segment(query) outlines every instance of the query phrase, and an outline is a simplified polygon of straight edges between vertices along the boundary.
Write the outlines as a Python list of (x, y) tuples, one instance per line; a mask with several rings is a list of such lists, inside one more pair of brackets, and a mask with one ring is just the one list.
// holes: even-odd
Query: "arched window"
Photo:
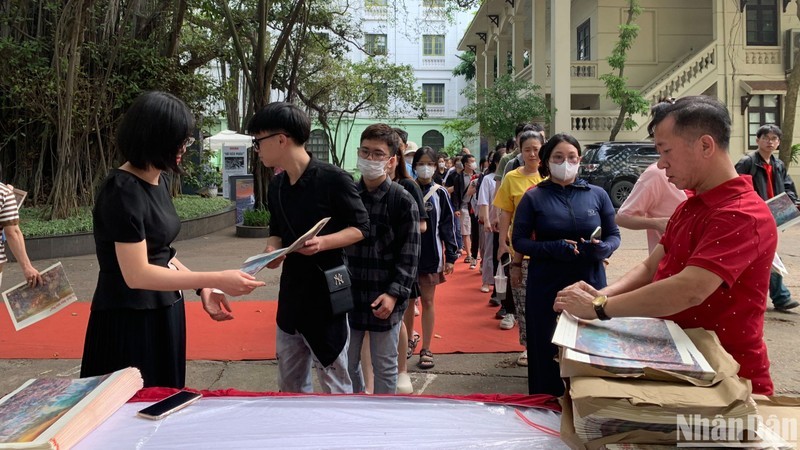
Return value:
[(442, 150), (444, 147), (444, 136), (439, 132), (435, 130), (430, 130), (423, 134), (422, 139), (422, 146), (428, 146), (437, 152)]
[(325, 162), (329, 162), (329, 145), (327, 136), (323, 130), (319, 129), (315, 129), (310, 134), (309, 140), (306, 146), (308, 151), (312, 154), (315, 159)]

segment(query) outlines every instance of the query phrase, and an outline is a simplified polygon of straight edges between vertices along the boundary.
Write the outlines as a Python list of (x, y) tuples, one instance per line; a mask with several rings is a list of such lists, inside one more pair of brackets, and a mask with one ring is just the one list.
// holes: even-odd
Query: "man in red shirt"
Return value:
[(763, 337), (763, 325), (771, 264), (777, 244), (777, 229), (769, 209), (753, 189), (751, 177), (739, 177), (728, 155), (731, 122), (727, 109), (717, 99), (695, 95), (655, 106), (649, 129), (654, 132), (656, 147), (660, 155), (658, 167), (665, 170), (669, 181), (680, 189), (692, 190), (695, 194), (679, 206), (669, 222), (661, 240), (649, 257), (615, 283), (598, 291), (582, 281), (558, 293), (554, 307), (556, 311), (566, 310), (579, 317), (606, 319), (625, 316), (660, 317), (673, 320), (684, 328), (701, 327), (716, 332), (723, 347), (742, 365), (738, 375), (753, 381), (753, 392), (768, 395), (773, 393), (766, 346)]

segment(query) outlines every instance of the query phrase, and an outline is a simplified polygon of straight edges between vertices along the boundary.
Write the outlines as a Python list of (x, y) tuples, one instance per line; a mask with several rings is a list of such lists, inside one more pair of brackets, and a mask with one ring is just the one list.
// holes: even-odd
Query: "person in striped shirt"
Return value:
[(0, 285), (2, 282), (2, 272), (7, 260), (5, 249), (6, 242), (20, 265), (26, 280), (32, 288), (42, 283), (42, 278), (38, 270), (33, 267), (27, 254), (23, 234), (19, 227), (19, 220), (18, 207), (12, 186), (0, 183), (0, 233), (4, 233), (4, 239), (0, 241)]

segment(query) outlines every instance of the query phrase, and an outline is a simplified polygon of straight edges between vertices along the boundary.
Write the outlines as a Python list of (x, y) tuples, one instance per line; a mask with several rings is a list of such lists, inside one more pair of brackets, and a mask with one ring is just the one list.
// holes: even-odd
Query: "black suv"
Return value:
[(650, 165), (658, 160), (659, 156), (653, 142), (646, 141), (640, 142), (601, 142), (585, 145), (580, 167), (579, 176), (590, 183), (602, 187), (608, 193), (615, 208), (619, 208), (629, 195), (640, 174)]

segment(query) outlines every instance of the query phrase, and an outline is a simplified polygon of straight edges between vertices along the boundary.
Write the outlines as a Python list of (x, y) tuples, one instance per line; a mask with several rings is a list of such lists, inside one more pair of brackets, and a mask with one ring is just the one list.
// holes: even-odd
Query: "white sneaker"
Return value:
[(398, 373), (396, 392), (398, 394), (413, 394), (413, 386), (409, 375), (405, 372), (400, 372), (402, 373)]
[(528, 365), (528, 357), (527, 350), (526, 350), (521, 353), (516, 362), (519, 366), (527, 367)]
[(516, 320), (514, 316), (514, 314), (506, 314), (502, 319), (499, 324), (499, 327), (504, 330), (508, 330), (513, 329), (516, 322)]

